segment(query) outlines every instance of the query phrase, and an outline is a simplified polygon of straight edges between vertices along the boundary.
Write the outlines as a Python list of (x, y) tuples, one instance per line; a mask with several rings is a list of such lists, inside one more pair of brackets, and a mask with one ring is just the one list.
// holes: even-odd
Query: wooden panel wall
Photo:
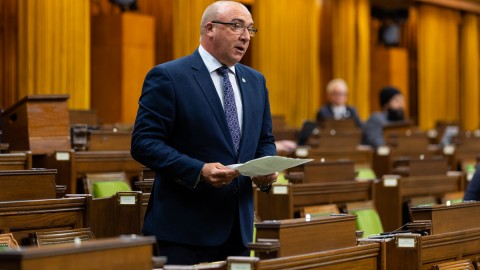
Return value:
[(96, 110), (100, 124), (124, 123), (133, 124), (138, 107), (137, 102), (140, 96), (144, 78), (147, 73), (154, 65), (155, 54), (154, 39), (155, 35), (154, 26), (154, 19), (149, 15), (130, 12), (119, 14), (105, 14), (92, 16), (92, 108)]
[[(173, 23), (173, 0), (137, 0), (138, 11), (134, 11), (143, 14), (150, 15), (154, 18), (155, 22), (155, 64), (166, 62), (174, 59), (173, 54), (173, 34), (175, 30), (175, 27)], [(111, 14), (120, 14), (120, 9), (109, 2), (109, 0), (91, 0), (91, 16)], [(141, 32), (141, 29), (137, 30)]]
[(37, 0), (18, 0), (18, 6), (18, 27), (18, 98), (31, 94), (70, 94), (69, 108), (83, 109), (90, 108), (90, 28), (89, 1), (75, 1), (53, 0), (49, 1)]
[(0, 1), (0, 78), (0, 108), (4, 109), (14, 104), (17, 99), (17, 91), (18, 87), (17, 82), (17, 54), (18, 45), (17, 41), (18, 31), (18, 1)]
[[(403, 94), (407, 102), (409, 98), (409, 88), (408, 67), (409, 69), (408, 60), (408, 52), (405, 48), (395, 47), (391, 48), (383, 47), (376, 47), (372, 49), (371, 58), (371, 90), (370, 97), (371, 101), (370, 111), (374, 112), (382, 110), (379, 103), (379, 94), (381, 89), (386, 86), (392, 86), (398, 88)], [(406, 112), (408, 116), (408, 104), (406, 101)]]

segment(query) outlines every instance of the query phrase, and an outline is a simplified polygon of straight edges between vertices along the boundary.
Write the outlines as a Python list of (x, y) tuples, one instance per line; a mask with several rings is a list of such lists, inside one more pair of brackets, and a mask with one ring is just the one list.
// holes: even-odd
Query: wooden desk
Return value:
[(56, 269), (69, 270), (92, 270), (96, 269), (109, 270), (152, 270), (152, 251), (155, 241), (155, 237), (144, 237), (138, 236), (134, 238), (117, 238), (93, 240), (84, 242), (80, 244), (67, 244), (57, 245), (39, 248), (37, 247), (31, 247), (18, 250), (8, 250), (0, 253), (0, 268), (3, 270), (52, 270)]
[(431, 270), (432, 266), (440, 263), (463, 259), (474, 259), (480, 255), (480, 228), (475, 229), (459, 231), (423, 236), (416, 234), (399, 234), (390, 239), (378, 240), (360, 240), (363, 241), (375, 241), (381, 244), (382, 256), (382, 264), (385, 270), (401, 270), (414, 269)]
[(362, 133), (360, 129), (356, 128), (351, 130), (342, 130), (328, 129), (322, 130), (317, 134), (311, 135), (308, 139), (306, 144), (315, 148), (331, 149), (335, 149), (354, 150), (361, 142)]
[(411, 208), (412, 214), (414, 220), (431, 220), (432, 224), (431, 234), (438, 234), (455, 231), (469, 230), (479, 228), (480, 222), (480, 202), (466, 202), (464, 203), (449, 205), (441, 204), (430, 206), (420, 206)]
[[(379, 269), (381, 255), (379, 244), (376, 243), (372, 244), (360, 245), (344, 248), (336, 249), (320, 252), (311, 253), (277, 258), (273, 259), (259, 260), (254, 266), (253, 270), (266, 270), (295, 269), (337, 270), (354, 269), (370, 270)], [(229, 260), (230, 266), (233, 262)]]
[(392, 174), (394, 167), (394, 163), (400, 159), (415, 159), (417, 160), (421, 158), (426, 159), (433, 159), (441, 156), (440, 149), (436, 147), (426, 148), (415, 148), (397, 149), (389, 147), (380, 147), (373, 155), (373, 163), (372, 167), (377, 177), (381, 177), (386, 174)]
[(102, 130), (90, 130), (88, 137), (88, 145), (87, 147), (88, 151), (129, 151), (131, 143), (131, 131), (124, 131)]
[(301, 207), (325, 204), (344, 204), (350, 202), (364, 201), (373, 200), (373, 182), (341, 181), (343, 182), (327, 183), (293, 184), (287, 185), (274, 185), (270, 193), (266, 193), (255, 190), (255, 200), (257, 214), (264, 220), (269, 219), (275, 220), (286, 219), (290, 219), (295, 217), (295, 212), (300, 211)]
[(77, 183), (84, 177), (86, 173), (111, 172), (125, 172), (130, 180), (135, 179), (140, 177), (142, 170), (142, 165), (136, 161), (131, 156), (130, 151), (71, 151), (58, 151), (51, 155), (40, 156), (36, 156), (34, 160), (34, 166), (49, 168), (54, 168), (58, 169), (58, 173), (57, 184), (67, 185), (67, 189), (66, 193), (84, 193), (77, 187)]
[(1, 153), (0, 156), (0, 170), (25, 170), (32, 169), (32, 154), (29, 150), (25, 152), (11, 153)]
[(20, 201), (14, 201), (0, 202), (0, 233), (12, 233), (17, 241), (23, 245), (28, 245), (29, 238), (29, 234), (39, 231), (52, 230), (72, 229), (77, 228), (89, 227), (90, 224), (91, 196), (86, 196), (82, 198), (67, 198)]
[(304, 173), (303, 183), (333, 182), (340, 181), (355, 181), (356, 174), (354, 166), (354, 162), (349, 160), (339, 160), (337, 161), (328, 161), (320, 162), (316, 161), (308, 163), (303, 165)]
[(56, 150), (66, 150), (70, 148), (70, 137), (69, 120), (67, 99), (69, 95), (30, 95), (23, 98), (13, 105), (8, 108), (1, 114), (2, 128), (3, 133), (2, 138), (3, 142), (9, 143), (9, 150), (23, 151), (30, 150), (34, 155), (51, 153)]
[[(116, 237), (124, 234), (128, 235), (133, 234), (142, 234), (142, 230), (144, 218), (150, 194), (137, 191), (133, 191), (129, 192), (119, 192), (114, 196), (103, 198), (93, 198), (91, 204), (91, 218), (90, 227), (96, 238)], [(67, 197), (83, 197), (88, 195), (82, 194), (74, 195), (72, 194)]]
[(277, 253), (277, 257), (282, 257), (342, 248), (351, 247), (356, 245), (356, 229), (355, 224), (356, 216), (352, 215), (347, 215), (343, 216), (331, 216), (319, 217), (308, 219), (301, 218), (276, 221), (266, 221), (255, 223), (257, 239), (277, 239), (280, 243), (280, 247)]
[(317, 148), (312, 148), (307, 150), (306, 148), (300, 148), (296, 153), (297, 157), (306, 158), (312, 158), (318, 161), (323, 159), (327, 161), (333, 161), (343, 159), (343, 160), (347, 159), (353, 161), (356, 167), (360, 166), (363, 167), (369, 167), (373, 168), (373, 150), (369, 147), (356, 147), (358, 148), (346, 149)]
[(397, 229), (403, 225), (402, 211), (405, 203), (412, 197), (426, 196), (431, 195), (440, 198), (447, 192), (457, 191), (461, 190), (462, 174), (456, 175), (447, 175), (427, 176), (407, 177), (401, 178), (398, 176), (386, 176), (374, 184), (375, 194), (375, 205), (380, 216), (385, 231), (392, 231)]
[(12, 201), (27, 200), (48, 199), (52, 199), (56, 198), (56, 190), (55, 177), (58, 170), (48, 169), (37, 169), (33, 170), (0, 170), (0, 201)]

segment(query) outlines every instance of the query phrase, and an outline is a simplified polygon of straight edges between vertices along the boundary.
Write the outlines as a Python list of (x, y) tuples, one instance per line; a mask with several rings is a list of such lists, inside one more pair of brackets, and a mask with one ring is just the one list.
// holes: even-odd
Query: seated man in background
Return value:
[(362, 123), (357, 113), (356, 109), (352, 107), (347, 105), (348, 87), (346, 83), (343, 79), (334, 79), (328, 83), (326, 89), (327, 93), (327, 97), (328, 103), (319, 109), (316, 120), (320, 122), (327, 119), (336, 119), (336, 120), (353, 118), (355, 121), (357, 127), (361, 127)]
[(480, 201), (480, 168), (478, 164), (475, 170), (475, 171), (475, 172), (465, 191), (463, 200), (466, 201)]
[(397, 89), (392, 87), (384, 87), (381, 91), (379, 96), (381, 112), (374, 112), (364, 124), (362, 128), (362, 144), (369, 145), (375, 148), (385, 145), (383, 129), (386, 125), (394, 123), (398, 121), (404, 121), (404, 108), (405, 106), (403, 94)]

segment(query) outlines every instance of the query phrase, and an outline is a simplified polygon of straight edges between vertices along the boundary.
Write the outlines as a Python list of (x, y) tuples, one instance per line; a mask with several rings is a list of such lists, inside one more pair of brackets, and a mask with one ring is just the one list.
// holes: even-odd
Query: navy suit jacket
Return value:
[(252, 182), (249, 177), (239, 176), (229, 185), (219, 189), (201, 181), (196, 184), (204, 163), (219, 162), (225, 165), (247, 162), (252, 159), (276, 153), (272, 131), (270, 108), (265, 79), (259, 72), (240, 64), (236, 64), (236, 75), (241, 94), (243, 107), (243, 121), (242, 134), (238, 156), (234, 152), (234, 147), (229, 131), (222, 106), (210, 75), (197, 50), (192, 55), (156, 66), (146, 75), (139, 103), (139, 107), (132, 137), (131, 153), (135, 159), (156, 172), (153, 189), (147, 210), (143, 230), (144, 235), (154, 235), (160, 240), (186, 244), (205, 246), (217, 246), (226, 241), (232, 227), (235, 215), (239, 214), (243, 242), (246, 244), (252, 240), (253, 226), (253, 201)]

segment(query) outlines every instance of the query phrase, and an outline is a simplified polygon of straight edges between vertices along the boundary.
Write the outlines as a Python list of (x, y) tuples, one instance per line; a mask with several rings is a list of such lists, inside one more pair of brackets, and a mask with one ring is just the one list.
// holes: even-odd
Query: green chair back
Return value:
[(353, 214), (357, 215), (356, 224), (356, 229), (364, 231), (364, 237), (367, 237), (371, 235), (378, 234), (384, 232), (382, 224), (379, 216), (375, 209), (371, 208), (366, 209), (362, 209), (349, 211)]

